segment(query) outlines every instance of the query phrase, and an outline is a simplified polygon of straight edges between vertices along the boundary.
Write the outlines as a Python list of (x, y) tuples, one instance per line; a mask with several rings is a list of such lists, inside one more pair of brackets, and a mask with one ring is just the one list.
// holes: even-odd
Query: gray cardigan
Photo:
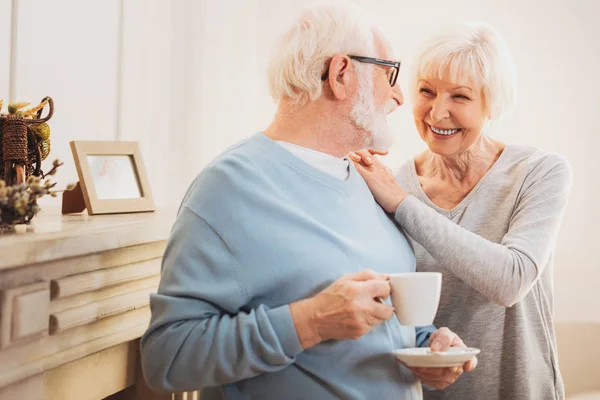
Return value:
[(468, 346), (480, 348), (479, 365), (474, 372), (463, 375), (458, 382), (444, 391), (427, 391), (424, 399), (444, 399), (529, 400), (564, 399), (564, 389), (558, 365), (557, 350), (553, 325), (553, 255), (555, 243), (571, 186), (572, 175), (570, 167), (565, 158), (529, 147), (509, 145), (483, 178), (459, 205), (448, 211), (435, 206), (422, 191), (412, 160), (403, 166), (396, 178), (410, 194), (396, 210), (395, 217), (411, 238), (415, 249), (418, 271), (439, 271), (443, 273), (441, 301), (435, 323), (437, 327), (447, 326), (458, 334)]

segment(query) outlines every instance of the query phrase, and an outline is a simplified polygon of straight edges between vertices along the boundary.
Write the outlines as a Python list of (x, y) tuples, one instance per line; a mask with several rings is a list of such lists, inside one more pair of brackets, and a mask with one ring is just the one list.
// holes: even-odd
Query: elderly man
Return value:
[(429, 345), (440, 348), (463, 345), (459, 338), (447, 329), (401, 327), (390, 305), (377, 300), (389, 297), (388, 273), (415, 271), (415, 257), (404, 236), (374, 200), (365, 182), (344, 156), (352, 151), (367, 147), (385, 150), (392, 144), (385, 116), (404, 102), (396, 81), (399, 69), (384, 38), (360, 9), (348, 3), (316, 6), (305, 12), (283, 39), (269, 69), (270, 89), (279, 106), (271, 126), (226, 151), (206, 168), (193, 183), (183, 201), (164, 256), (162, 277), (158, 293), (151, 298), (152, 321), (141, 342), (144, 375), (151, 388), (173, 391), (203, 390), (201, 399), (420, 399), (420, 379), (434, 387), (446, 387), (463, 372), (463, 368), (425, 369), (411, 371), (394, 362), (393, 349)]

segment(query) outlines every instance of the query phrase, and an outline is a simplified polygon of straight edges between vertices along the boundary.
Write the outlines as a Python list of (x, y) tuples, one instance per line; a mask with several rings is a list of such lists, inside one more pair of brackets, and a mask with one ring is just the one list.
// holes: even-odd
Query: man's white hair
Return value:
[(491, 120), (500, 120), (506, 117), (516, 106), (517, 96), (517, 73), (515, 64), (504, 40), (497, 30), (487, 23), (464, 23), (453, 26), (428, 39), (422, 46), (416, 58), (411, 76), (411, 91), (413, 96), (417, 94), (419, 80), (430, 78), (449, 80), (454, 83), (477, 85), (482, 88), (486, 112)]
[[(301, 105), (320, 97), (322, 90), (321, 76), (328, 68), (330, 59), (337, 54), (358, 55), (375, 57), (374, 35), (378, 32), (368, 14), (354, 3), (347, 1), (318, 3), (311, 6), (302, 13), (293, 26), (282, 38), (271, 60), (268, 70), (268, 82), (271, 95), (277, 103), (283, 98), (287, 98)], [(359, 73), (365, 73), (370, 69), (355, 64)]]

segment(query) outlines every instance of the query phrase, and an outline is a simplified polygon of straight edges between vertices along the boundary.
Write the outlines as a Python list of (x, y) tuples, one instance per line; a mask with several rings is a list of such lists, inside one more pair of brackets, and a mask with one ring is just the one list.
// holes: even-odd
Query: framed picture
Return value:
[(71, 192), (63, 192), (63, 214), (74, 212), (81, 212), (86, 207), (89, 214), (102, 214), (155, 211), (155, 206), (147, 175), (137, 142), (128, 142), (72, 141), (70, 143), (79, 179), (77, 187)]

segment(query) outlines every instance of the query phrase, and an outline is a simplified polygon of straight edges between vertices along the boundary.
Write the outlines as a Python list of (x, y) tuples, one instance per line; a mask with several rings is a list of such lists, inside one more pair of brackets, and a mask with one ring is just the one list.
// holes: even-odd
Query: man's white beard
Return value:
[(363, 144), (363, 148), (369, 148), (379, 151), (388, 151), (393, 144), (395, 139), (390, 129), (386, 119), (387, 113), (394, 109), (396, 105), (394, 100), (390, 99), (385, 104), (382, 110), (378, 110), (375, 104), (373, 92), (373, 82), (369, 75), (370, 69), (367, 69), (359, 74), (359, 81), (358, 94), (352, 110), (351, 117), (356, 126), (365, 131), (362, 138)]

